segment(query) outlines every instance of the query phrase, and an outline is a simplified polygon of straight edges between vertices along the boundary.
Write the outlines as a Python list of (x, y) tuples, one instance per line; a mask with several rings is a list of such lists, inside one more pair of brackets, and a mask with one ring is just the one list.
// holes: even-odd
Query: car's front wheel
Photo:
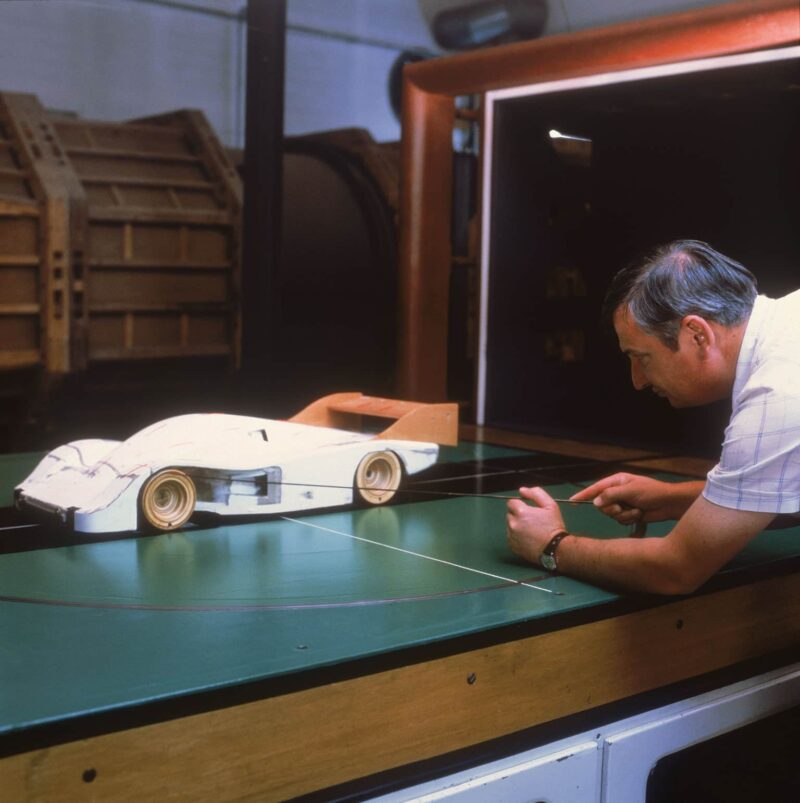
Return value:
[(193, 481), (186, 473), (177, 469), (167, 469), (154, 474), (144, 485), (140, 499), (140, 511), (145, 523), (151, 528), (163, 531), (174, 530), (187, 522), (194, 511), (196, 500), (196, 489)]
[(369, 504), (377, 505), (387, 502), (394, 497), (399, 487), (402, 477), (402, 465), (397, 455), (389, 451), (382, 451), (366, 455), (361, 461), (357, 469), (354, 484), (356, 490), (361, 498)]

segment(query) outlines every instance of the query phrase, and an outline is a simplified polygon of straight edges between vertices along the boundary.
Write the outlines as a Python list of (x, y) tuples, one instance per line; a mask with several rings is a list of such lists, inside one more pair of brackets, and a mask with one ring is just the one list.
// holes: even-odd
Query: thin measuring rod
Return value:
[[(484, 498), (502, 500), (507, 502), (518, 497), (510, 497), (491, 494), (422, 490), (397, 488), (393, 493), (419, 494), (424, 495)], [(332, 485), (327, 484), (278, 481), (273, 484), (279, 485), (322, 488), (344, 490), (387, 491), (391, 489), (373, 487)], [(575, 500), (560, 498), (553, 498), (554, 502), (566, 504), (593, 504), (593, 500)]]

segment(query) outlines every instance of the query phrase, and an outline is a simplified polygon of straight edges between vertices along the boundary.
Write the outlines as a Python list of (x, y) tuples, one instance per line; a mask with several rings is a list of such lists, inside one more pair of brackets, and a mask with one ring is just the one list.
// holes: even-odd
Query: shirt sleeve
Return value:
[(709, 473), (703, 494), (709, 501), (724, 507), (758, 512), (793, 513), (800, 511), (800, 392), (791, 380), (785, 390), (779, 392), (773, 383), (754, 382), (739, 400), (726, 430), (720, 461)]

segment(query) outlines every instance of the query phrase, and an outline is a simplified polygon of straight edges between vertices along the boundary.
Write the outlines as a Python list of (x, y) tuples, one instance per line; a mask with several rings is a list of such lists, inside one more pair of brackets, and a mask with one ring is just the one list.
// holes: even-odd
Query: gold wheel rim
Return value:
[(148, 481), (142, 492), (141, 511), (148, 525), (160, 530), (172, 530), (186, 523), (194, 511), (196, 496), (195, 486), (190, 477), (182, 471), (171, 469), (156, 474)]
[(399, 486), (402, 474), (402, 468), (398, 457), (393, 452), (378, 452), (366, 456), (359, 465), (356, 475), (356, 490), (363, 500), (370, 504), (383, 504), (393, 498)]

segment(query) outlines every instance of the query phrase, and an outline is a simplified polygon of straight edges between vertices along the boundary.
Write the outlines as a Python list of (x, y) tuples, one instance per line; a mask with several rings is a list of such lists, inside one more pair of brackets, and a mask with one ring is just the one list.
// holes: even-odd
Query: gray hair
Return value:
[(677, 350), (680, 324), (685, 316), (694, 314), (728, 327), (738, 325), (749, 317), (757, 294), (757, 280), (749, 270), (734, 260), (716, 251), (706, 243), (695, 240), (678, 240), (661, 247), (619, 271), (614, 277), (604, 300), (603, 315), (608, 322), (612, 322), (615, 311), (623, 305), (637, 325), (646, 333), (657, 337), (672, 350)]

